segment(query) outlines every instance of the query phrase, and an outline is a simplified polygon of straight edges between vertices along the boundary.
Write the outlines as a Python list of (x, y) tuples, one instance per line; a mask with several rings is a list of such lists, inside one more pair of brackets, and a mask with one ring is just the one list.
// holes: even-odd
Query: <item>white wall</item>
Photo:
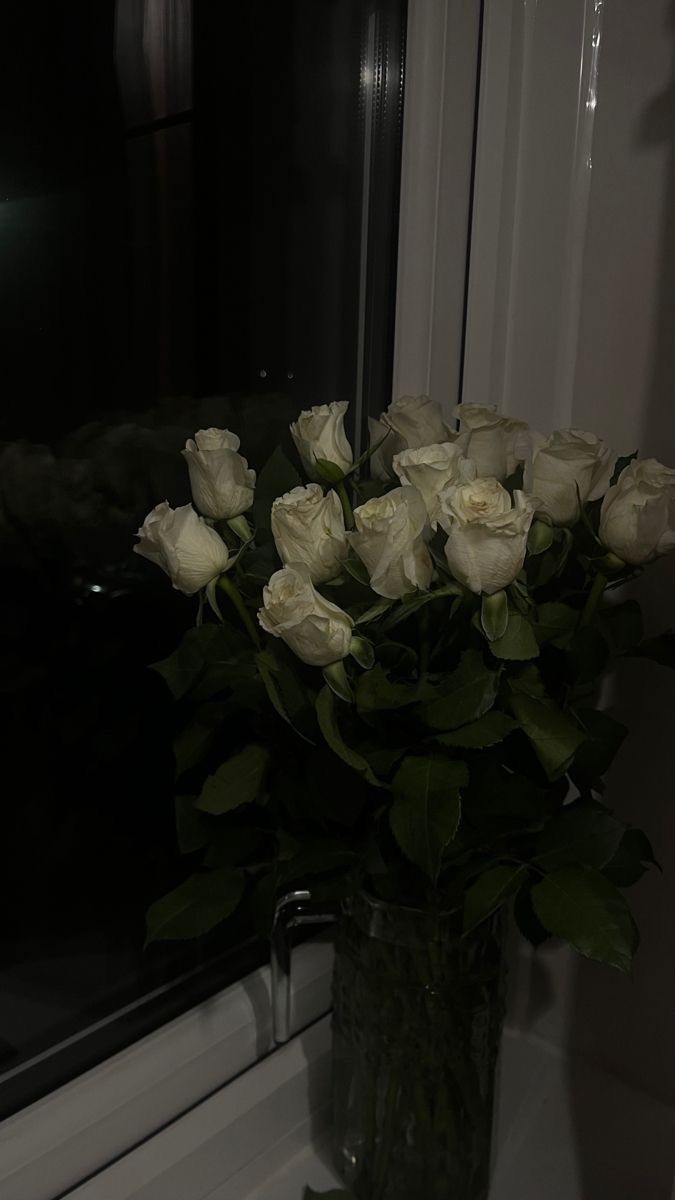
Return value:
[[(572, 416), (575, 424), (597, 426), (621, 451), (639, 450), (675, 466), (675, 6), (671, 0), (608, 0), (604, 16), (593, 149), (592, 179), (584, 255)], [(608, 980), (580, 977), (576, 1008), (586, 1005), (605, 1017), (595, 1032), (598, 1047), (640, 1085), (675, 1102), (675, 961), (673, 931), (675, 901), (675, 677), (663, 669), (633, 663), (618, 674), (613, 702), (632, 733), (611, 778), (611, 799), (625, 816), (647, 829), (665, 869), (663, 878), (654, 874), (632, 893), (643, 940), (633, 983), (612, 997)], [(668, 559), (632, 591), (646, 600), (646, 614), (655, 631), (675, 624), (675, 563)]]
[[(664, 0), (487, 0), (464, 400), (494, 404), (543, 428), (572, 425), (595, 429), (623, 453), (638, 448), (675, 466), (675, 5)], [(522, 975), (517, 1020), (547, 1037), (580, 1049), (638, 1087), (671, 1102), (675, 1102), (675, 1024), (671, 1017), (675, 992), (672, 917), (675, 907), (675, 677), (650, 664), (628, 663), (617, 676), (610, 702), (632, 732), (611, 776), (607, 799), (625, 818), (646, 828), (666, 869), (663, 878), (655, 872), (630, 893), (643, 937), (633, 982), (601, 967), (548, 951), (523, 969), (532, 973), (527, 987)], [(662, 562), (637, 588), (654, 631), (675, 623), (675, 562)], [(664, 1179), (650, 1196), (670, 1195), (670, 1181)]]
[(605, 11), (599, 66), (598, 98), (592, 152), (592, 179), (584, 255), (573, 416), (578, 421), (591, 414), (621, 446), (640, 447), (642, 452), (675, 462), (675, 154), (675, 6), (671, 0), (608, 0)]

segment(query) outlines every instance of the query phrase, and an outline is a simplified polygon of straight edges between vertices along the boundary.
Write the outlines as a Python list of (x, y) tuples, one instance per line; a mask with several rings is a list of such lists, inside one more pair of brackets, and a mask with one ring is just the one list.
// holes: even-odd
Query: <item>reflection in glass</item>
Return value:
[[(0, 146), (0, 338), (4, 400), (0, 417), (1, 678), (5, 694), (2, 878), (6, 910), (0, 971), (0, 1115), (16, 1108), (227, 981), (256, 961), (250, 923), (218, 931), (201, 946), (161, 945), (143, 951), (145, 907), (185, 873), (174, 832), (172, 739), (175, 714), (161, 681), (146, 665), (166, 656), (195, 615), (195, 604), (174, 592), (131, 550), (135, 530), (159, 496), (176, 505), (189, 501), (188, 479), (178, 451), (195, 430), (213, 425), (236, 429), (250, 464), (259, 469), (300, 407), (357, 395), (378, 410), (387, 405), (391, 368), (404, 12), (403, 0), (291, 0), (235, 6), (187, 0), (51, 0), (49, 4), (12, 6), (3, 29), (10, 94)], [(379, 66), (365, 85), (363, 62)]]

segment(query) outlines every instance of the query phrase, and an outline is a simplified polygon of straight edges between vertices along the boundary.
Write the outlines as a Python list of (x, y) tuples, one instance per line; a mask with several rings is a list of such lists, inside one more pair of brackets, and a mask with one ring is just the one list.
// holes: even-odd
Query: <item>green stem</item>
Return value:
[(586, 627), (591, 624), (601, 600), (608, 581), (607, 577), (600, 572), (595, 577), (585, 605), (580, 618), (580, 627)]
[(354, 519), (353, 510), (344, 482), (342, 481), (336, 485), (335, 489), (340, 500), (344, 515), (345, 527), (349, 530), (354, 529)]
[(261, 646), (261, 641), (256, 627), (246, 607), (239, 591), (225, 573), (218, 579), (218, 586), (228, 597), (235, 608), (243, 623), (253, 643), (258, 650)]

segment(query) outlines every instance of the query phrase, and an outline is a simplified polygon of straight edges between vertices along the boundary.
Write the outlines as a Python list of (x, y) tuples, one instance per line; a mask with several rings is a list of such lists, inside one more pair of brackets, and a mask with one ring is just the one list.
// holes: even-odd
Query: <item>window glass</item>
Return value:
[(405, 10), (403, 0), (251, 0), (242, 6), (207, 0), (36, 0), (3, 11), (4, 100), (0, 108), (0, 356), (4, 369), (0, 417), (0, 672), (4, 693), (1, 886), (5, 894), (0, 973), (0, 1115), (5, 1115), (241, 974), (266, 954), (242, 919), (197, 944), (144, 945), (144, 909), (186, 873), (173, 826), (172, 699), (148, 665), (168, 654), (195, 617), (195, 602), (169, 589), (163, 576), (131, 551), (135, 529), (158, 499), (188, 502), (187, 473), (178, 451), (195, 430), (213, 425), (235, 429), (250, 463), (258, 470), (301, 406), (350, 399), (356, 441), (368, 410), (384, 408), (390, 398)]

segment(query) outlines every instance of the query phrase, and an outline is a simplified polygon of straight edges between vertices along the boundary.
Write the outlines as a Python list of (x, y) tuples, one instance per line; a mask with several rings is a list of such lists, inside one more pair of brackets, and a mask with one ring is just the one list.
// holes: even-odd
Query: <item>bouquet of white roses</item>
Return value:
[(371, 424), (371, 447), (356, 463), (344, 427), (346, 402), (303, 411), (290, 429), (307, 482), (279, 449), (255, 479), (233, 432), (202, 429), (184, 448), (195, 504), (174, 510), (164, 501), (145, 518), (135, 550), (163, 568), (177, 589), (199, 596), (197, 623), (170, 658), (156, 665), (176, 698), (181, 726), (175, 742), (177, 834), (191, 871), (175, 891), (154, 903), (148, 914), (149, 939), (201, 936), (241, 906), (268, 928), (276, 896), (303, 881), (324, 901), (365, 889), (384, 899), (463, 914), (463, 929), (471, 930), (512, 897), (519, 927), (534, 943), (551, 934), (565, 939), (583, 954), (628, 970), (636, 943), (636, 928), (620, 888), (635, 882), (654, 859), (645, 834), (620, 822), (603, 801), (603, 777), (627, 731), (597, 705), (598, 683), (616, 655), (641, 655), (675, 666), (675, 634), (645, 641), (638, 603), (605, 596), (675, 545), (675, 472), (652, 460), (620, 459), (592, 433), (566, 429), (545, 437), (489, 408), (460, 406), (458, 432), (447, 426), (439, 405), (426, 397), (403, 397)]

